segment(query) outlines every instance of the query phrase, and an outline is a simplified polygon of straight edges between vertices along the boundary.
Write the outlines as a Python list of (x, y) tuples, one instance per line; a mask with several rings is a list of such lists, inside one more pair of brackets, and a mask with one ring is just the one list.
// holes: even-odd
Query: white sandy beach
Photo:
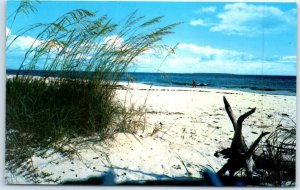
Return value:
[[(81, 158), (70, 160), (55, 154), (46, 159), (39, 157), (32, 158), (34, 164), (40, 170), (51, 174), (51, 179), (58, 179), (58, 182), (69, 179), (80, 179), (89, 176), (99, 176), (111, 168), (117, 175), (116, 182), (122, 182), (131, 180), (143, 180), (166, 179), (170, 177), (181, 177), (185, 176), (200, 177), (199, 171), (205, 166), (209, 166), (216, 171), (222, 167), (227, 160), (213, 156), (216, 151), (229, 147), (233, 136), (233, 128), (224, 108), (223, 95), (227, 98), (234, 112), (237, 117), (252, 108), (256, 107), (255, 113), (245, 120), (243, 127), (243, 134), (248, 145), (254, 141), (262, 131), (273, 131), (280, 122), (284, 126), (293, 126), (296, 119), (296, 96), (270, 95), (236, 91), (193, 88), (159, 87), (132, 83), (128, 87), (126, 83), (120, 83), (128, 89), (117, 89), (117, 99), (128, 104), (134, 104), (136, 108), (143, 106), (146, 110), (146, 130), (141, 130), (135, 135), (121, 133), (116, 135), (114, 140), (109, 140), (105, 143), (88, 147), (82, 147), (80, 154)], [(5, 177), (8, 184), (23, 184), (30, 183), (21, 176), (6, 173)], [(44, 184), (53, 183), (45, 180), (40, 182)], [(289, 117), (284, 116), (286, 113)]]

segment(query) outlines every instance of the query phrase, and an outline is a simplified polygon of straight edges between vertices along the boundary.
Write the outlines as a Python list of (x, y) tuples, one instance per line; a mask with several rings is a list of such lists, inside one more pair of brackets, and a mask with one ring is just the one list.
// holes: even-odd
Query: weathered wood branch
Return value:
[(230, 163), (228, 162), (216, 173), (220, 176), (223, 176), (226, 172), (227, 171), (230, 169)]
[(268, 132), (262, 132), (260, 135), (253, 143), (250, 147), (246, 154), (246, 156), (249, 156), (247, 157), (251, 156), (253, 152), (259, 143), (262, 138), (266, 135), (270, 133)]
[(242, 124), (245, 119), (255, 112), (256, 108), (254, 108), (252, 109), (241, 116), (239, 118), (237, 121), (237, 125), (238, 127), (242, 127)]
[(262, 132), (261, 134), (254, 142), (249, 149), (245, 142), (242, 133), (242, 127), (243, 121), (255, 112), (256, 108), (254, 108), (242, 115), (236, 120), (230, 105), (224, 95), (223, 99), (225, 107), (225, 109), (232, 123), (234, 130), (234, 136), (232, 140), (230, 148), (225, 149), (219, 152), (223, 154), (227, 157), (229, 157), (229, 158), (228, 162), (216, 173), (220, 176), (224, 175), (228, 170), (231, 177), (232, 176), (233, 176), (235, 172), (241, 169), (241, 168), (245, 168), (248, 175), (250, 175), (251, 174), (253, 170), (254, 162), (252, 158), (252, 155), (255, 149), (263, 137), (264, 136), (268, 134), (268, 132)]
[(225, 109), (232, 123), (234, 130), (236, 130), (236, 121), (235, 116), (232, 111), (232, 109), (230, 105), (225, 97), (226, 96), (223, 96), (223, 100), (225, 105)]

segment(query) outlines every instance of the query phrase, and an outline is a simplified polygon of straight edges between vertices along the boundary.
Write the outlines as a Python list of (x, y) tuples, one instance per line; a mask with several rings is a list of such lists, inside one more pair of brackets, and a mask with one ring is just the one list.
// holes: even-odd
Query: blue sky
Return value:
[[(24, 15), (17, 18), (12, 28), (10, 26), (11, 21), (7, 20), (7, 34), (14, 36), (21, 27), (40, 22), (50, 22), (65, 13), (74, 9), (83, 8), (92, 11), (96, 11), (99, 16), (106, 14), (116, 22), (120, 21), (133, 11), (137, 10), (139, 15), (143, 15), (149, 18), (157, 16), (164, 16), (161, 26), (177, 22), (184, 22), (173, 30), (175, 33), (165, 37), (163, 43), (173, 46), (178, 43), (175, 55), (171, 55), (162, 64), (162, 59), (157, 57), (146, 54), (140, 56), (132, 69), (139, 72), (154, 72), (197, 73), (222, 73), (245, 74), (282, 75), (296, 75), (296, 3), (228, 3), (178, 2), (80, 2), (49, 1), (37, 4), (37, 12), (28, 16)], [(36, 34), (32, 33), (25, 34), (15, 42), (14, 49), (7, 52), (7, 68), (18, 68), (20, 60), (34, 39)], [(10, 15), (17, 7), (19, 3), (15, 1), (7, 1), (7, 15)]]

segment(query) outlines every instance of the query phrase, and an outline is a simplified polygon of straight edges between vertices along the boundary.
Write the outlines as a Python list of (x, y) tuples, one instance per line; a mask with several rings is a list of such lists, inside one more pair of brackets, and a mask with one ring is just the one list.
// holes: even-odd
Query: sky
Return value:
[[(119, 22), (132, 12), (137, 10), (137, 14), (149, 18), (164, 16), (160, 25), (163, 26), (181, 21), (181, 24), (173, 29), (174, 33), (165, 37), (162, 42), (170, 46), (177, 45), (175, 54), (169, 56), (165, 59), (147, 54), (139, 56), (135, 65), (131, 67), (129, 71), (144, 72), (190, 73), (222, 73), (260, 75), (296, 75), (296, 50), (297, 44), (296, 39), (297, 33), (296, 20), (297, 16), (296, 3), (221, 3), (215, 2), (211, 3), (197, 2), (109, 2), (85, 1), (81, 2), (75, 1), (43, 1), (36, 5), (37, 11), (28, 15), (19, 15), (13, 24), (11, 19), (7, 19), (6, 34), (12, 36), (16, 35), (19, 29), (35, 23), (44, 23), (51, 22), (66, 12), (80, 8), (95, 12), (100, 16), (107, 14), (114, 22)], [(21, 36), (7, 52), (7, 69), (17, 69), (23, 57), (37, 34), (29, 32)], [(7, 1), (7, 17), (19, 6), (19, 1)]]

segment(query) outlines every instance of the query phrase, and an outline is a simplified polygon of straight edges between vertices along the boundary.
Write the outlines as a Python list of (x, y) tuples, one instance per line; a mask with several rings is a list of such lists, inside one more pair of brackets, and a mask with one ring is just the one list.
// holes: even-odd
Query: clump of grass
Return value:
[(16, 78), (7, 81), (7, 130), (10, 131), (14, 130), (17, 133), (22, 132), (25, 137), (38, 144), (45, 140), (56, 141), (64, 137), (71, 138), (82, 136), (88, 136), (97, 133), (100, 137), (104, 134), (109, 134), (109, 130), (108, 125), (118, 112), (118, 105), (114, 104), (110, 100), (114, 91), (110, 90), (103, 90), (103, 87), (97, 86), (90, 82), (78, 81), (57, 81), (46, 83), (42, 80), (38, 79), (32, 80), (27, 80), (23, 78)]
[(47, 83), (40, 79), (28, 80), (21, 77), (7, 81), (7, 122), (6, 128), (7, 132), (6, 145), (6, 159), (8, 162), (12, 161), (12, 166), (16, 168), (26, 160), (39, 151), (43, 151), (42, 156), (48, 149), (53, 149), (59, 152), (65, 152), (62, 145), (70, 144), (72, 139), (82, 137), (97, 136), (100, 141), (111, 137), (115, 132), (119, 131), (118, 125), (114, 125), (114, 119), (120, 112), (120, 105), (114, 103), (111, 99), (114, 92), (113, 90), (100, 90), (101, 86), (96, 86), (89, 82), (79, 81), (55, 81)]
[(140, 130), (144, 131), (145, 130), (146, 122), (145, 108), (141, 107), (136, 108), (132, 103), (129, 108), (123, 107), (121, 110), (121, 114), (119, 114), (119, 117), (117, 125), (118, 125), (118, 132), (122, 132), (135, 134), (138, 130)]
[[(100, 141), (111, 137), (115, 132), (129, 132), (133, 133), (138, 129), (142, 116), (142, 110), (126, 109), (114, 100), (115, 86), (127, 69), (129, 65), (134, 64), (138, 57), (148, 50), (163, 51), (171, 52), (173, 49), (165, 45), (158, 44), (166, 34), (170, 34), (177, 23), (162, 27), (158, 25), (163, 17), (158, 17), (146, 20), (144, 16), (137, 16), (136, 12), (132, 13), (120, 24), (115, 24), (106, 15), (99, 18), (93, 13), (87, 10), (79, 9), (67, 13), (52, 22), (47, 24), (40, 23), (21, 29), (19, 35), (12, 35), (7, 42), (7, 51), (20, 36), (29, 31), (38, 31), (35, 40), (24, 56), (15, 78), (7, 80), (6, 86), (7, 90), (6, 110), (7, 115), (6, 124), (6, 161), (10, 170), (14, 170), (39, 151), (42, 156), (47, 150), (52, 149), (58, 152), (67, 153), (63, 146), (71, 143), (73, 138), (97, 136)], [(35, 77), (31, 76), (33, 70), (43, 70), (43, 77)], [(138, 114), (138, 121), (132, 119)], [(75, 150), (68, 150), (70, 154)]]
[(271, 184), (275, 186), (295, 186), (296, 172), (296, 126), (282, 126), (280, 123), (273, 132), (269, 136), (260, 146), (260, 154), (255, 156), (254, 158), (256, 162), (257, 167), (263, 170), (261, 178), (261, 183), (266, 184)]

